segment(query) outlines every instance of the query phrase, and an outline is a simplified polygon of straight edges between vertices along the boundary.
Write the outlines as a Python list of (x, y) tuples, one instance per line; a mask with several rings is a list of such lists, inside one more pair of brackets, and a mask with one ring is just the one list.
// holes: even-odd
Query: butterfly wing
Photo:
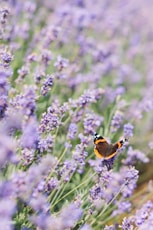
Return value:
[(111, 145), (111, 148), (109, 152), (108, 152), (106, 157), (104, 158), (109, 159), (110, 159), (116, 155), (117, 154), (117, 150), (121, 148), (123, 146), (124, 142), (122, 139), (121, 141), (119, 141), (113, 145)]
[(101, 158), (105, 158), (106, 157), (108, 152), (110, 152), (111, 149), (109, 144), (108, 143), (103, 137), (99, 137), (98, 139), (94, 140), (94, 142), (95, 146), (94, 151), (97, 157)]

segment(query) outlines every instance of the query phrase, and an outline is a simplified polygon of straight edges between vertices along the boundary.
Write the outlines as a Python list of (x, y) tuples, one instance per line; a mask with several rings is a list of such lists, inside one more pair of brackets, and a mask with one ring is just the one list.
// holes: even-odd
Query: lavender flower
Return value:
[(5, 24), (7, 21), (9, 13), (10, 15), (9, 9), (5, 8), (6, 9), (1, 9), (0, 12), (0, 20), (1, 24)]
[(57, 111), (52, 110), (51, 106), (49, 109), (48, 107), (48, 111), (46, 114), (46, 112), (42, 114), (42, 118), (41, 120), (39, 129), (41, 133), (45, 132), (49, 132), (59, 127), (60, 123), (60, 121), (57, 113), (55, 112)]
[(19, 78), (18, 80), (17, 78), (17, 82), (23, 81), (21, 80), (24, 79), (29, 73), (29, 68), (26, 66), (22, 66), (21, 69), (18, 70)]
[(0, 203), (0, 217), (5, 219), (6, 218), (11, 218), (12, 216), (15, 212), (16, 208), (15, 209), (16, 205), (16, 204), (14, 200), (10, 199), (6, 200), (1, 200)]
[(45, 66), (45, 67), (49, 65), (49, 63), (52, 59), (52, 53), (48, 50), (42, 50), (41, 57), (41, 59), (42, 61)]
[(59, 72), (61, 71), (68, 66), (69, 62), (68, 60), (63, 58), (60, 56), (59, 57), (58, 55), (57, 60), (54, 64), (55, 68), (56, 66)]
[(85, 134), (89, 134), (93, 135), (95, 131), (100, 125), (103, 120), (103, 117), (97, 116), (96, 114), (92, 113), (86, 113), (84, 120), (84, 132)]
[(46, 95), (51, 87), (53, 86), (53, 81), (54, 77), (52, 76), (47, 75), (46, 78), (46, 80), (44, 82), (42, 87), (41, 88), (41, 93), (43, 96), (47, 96)]
[(79, 98), (78, 103), (79, 106), (82, 107), (83, 107), (89, 104), (89, 103), (93, 103), (97, 101), (102, 95), (104, 92), (102, 89), (97, 90), (99, 89), (95, 90), (86, 90), (83, 95)]
[(135, 217), (135, 222), (137, 226), (141, 226), (148, 218), (149, 217), (153, 210), (153, 203), (150, 201), (147, 202), (147, 203), (143, 205), (143, 207), (139, 210), (137, 210)]
[(56, 190), (60, 189), (60, 185), (59, 181), (55, 178), (51, 178), (47, 183), (46, 188), (47, 192), (49, 193), (54, 190), (56, 189)]
[(30, 207), (39, 213), (43, 213), (44, 214), (48, 212), (49, 210), (49, 205), (45, 196), (40, 194), (40, 192), (36, 197), (32, 197), (29, 202)]
[(63, 166), (58, 172), (58, 176), (61, 180), (62, 178), (63, 183), (64, 181), (65, 183), (70, 181), (71, 177), (76, 170), (76, 164), (74, 160), (66, 160), (63, 165)]
[(76, 147), (73, 153), (73, 158), (77, 164), (78, 166), (78, 171), (79, 173), (83, 173), (83, 170), (85, 166), (85, 159), (88, 155), (88, 154), (85, 150), (83, 145), (82, 143), (77, 145), (76, 146)]
[(105, 167), (109, 170), (113, 168), (113, 165), (116, 158), (116, 156), (112, 157), (111, 159), (105, 160), (106, 159), (102, 160), (101, 165), (103, 167)]
[(111, 214), (114, 216), (120, 215), (121, 214), (125, 212), (130, 212), (132, 207), (131, 202), (127, 201), (122, 201), (124, 202), (120, 201), (118, 202), (117, 203), (117, 210), (113, 210), (115, 211)]
[(132, 222), (131, 218), (128, 218), (124, 217), (122, 222), (122, 226), (121, 226), (123, 230), (133, 230), (134, 228), (133, 224), (132, 226)]
[(146, 153), (143, 153), (143, 152), (139, 150), (134, 150), (131, 146), (128, 148), (126, 160), (125, 158), (123, 162), (124, 162), (124, 164), (130, 165), (128, 164), (133, 164), (138, 160), (144, 163), (148, 163), (149, 162), (149, 158), (144, 154)]
[(4, 52), (2, 55), (3, 66), (7, 68), (8, 68), (13, 58), (11, 54), (9, 53)]
[(75, 123), (71, 123), (69, 126), (67, 137), (67, 139), (70, 139), (71, 140), (75, 138), (77, 131), (77, 125)]
[(0, 101), (0, 118), (3, 118), (7, 107), (7, 97), (5, 96), (1, 96)]
[(40, 152), (41, 153), (46, 152), (44, 151), (51, 152), (53, 145), (53, 137), (50, 135), (49, 135), (45, 138), (40, 138), (38, 144), (38, 148)]
[(132, 126), (129, 122), (128, 124), (125, 124), (124, 127), (124, 136), (127, 140), (128, 139), (133, 136), (133, 128), (134, 130), (133, 124)]
[(33, 162), (35, 154), (34, 151), (34, 149), (26, 149), (24, 148), (21, 152), (22, 156), (21, 157), (21, 161), (22, 161), (24, 166), (28, 166), (29, 165)]
[(33, 87), (27, 87), (29, 88), (25, 88), (25, 93), (23, 94), (17, 95), (11, 102), (12, 106), (13, 106), (21, 111), (24, 115), (29, 116), (30, 116), (34, 115), (36, 107), (35, 95), (35, 91)]
[(104, 230), (115, 230), (119, 227), (117, 226), (115, 226), (111, 225), (109, 226), (105, 226)]
[(121, 126), (123, 119), (123, 114), (122, 113), (118, 111), (118, 112), (115, 113), (112, 119), (111, 124), (111, 132), (116, 132)]
[(23, 133), (21, 137), (21, 144), (23, 148), (36, 148), (38, 141), (39, 136), (38, 133), (38, 128), (37, 123), (35, 119), (31, 118), (30, 120), (29, 118), (29, 121), (25, 123), (22, 129), (23, 131)]
[(81, 208), (77, 207), (76, 205), (72, 203), (73, 204), (69, 204), (67, 207), (63, 208), (63, 209), (60, 215), (60, 220), (61, 218), (63, 228), (62, 229), (70, 228), (74, 227), (74, 226), (78, 220), (82, 217), (83, 212), (82, 212)]
[(14, 141), (11, 137), (0, 134), (0, 152), (1, 150), (0, 159), (0, 168), (4, 167), (5, 165), (6, 164), (10, 162), (15, 163), (17, 162), (14, 162), (15, 158), (15, 154), (16, 144), (15, 139)]

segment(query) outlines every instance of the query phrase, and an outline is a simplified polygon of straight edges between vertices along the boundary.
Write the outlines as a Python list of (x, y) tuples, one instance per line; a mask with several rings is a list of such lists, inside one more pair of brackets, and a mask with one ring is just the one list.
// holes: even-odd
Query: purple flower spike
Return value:
[(63, 208), (63, 209), (60, 215), (61, 220), (62, 224), (62, 228), (61, 229), (73, 228), (76, 222), (81, 218), (83, 213), (81, 209), (81, 208), (78, 207), (74, 204), (72, 203), (67, 206), (68, 207)]
[(77, 124), (75, 123), (71, 123), (69, 126), (67, 137), (70, 141), (71, 140), (75, 138), (77, 131)]
[(53, 81), (54, 77), (49, 75), (48, 76), (47, 74), (46, 79), (44, 82), (42, 87), (41, 88), (41, 93), (44, 97), (48, 92), (49, 90), (53, 85)]
[(96, 129), (99, 128), (99, 127), (101, 124), (103, 120), (103, 117), (101, 116), (99, 116), (93, 113), (87, 113), (84, 119), (84, 133), (86, 134), (93, 135)]
[(59, 57), (58, 55), (57, 60), (54, 65), (56, 68), (57, 66), (57, 68), (59, 72), (63, 70), (64, 68), (68, 67), (69, 63), (69, 61), (68, 60), (63, 58), (60, 56)]
[(114, 116), (113, 117), (112, 121), (111, 122), (111, 132), (113, 133), (117, 131), (121, 126), (123, 119), (123, 114), (120, 112), (116, 112)]
[(13, 164), (14, 162), (16, 144), (14, 140), (10, 137), (0, 134), (0, 153), (1, 151), (0, 158), (0, 168), (4, 166), (11, 161)]
[(128, 218), (124, 217), (122, 222), (122, 226), (121, 226), (123, 230), (134, 230), (134, 227), (132, 223), (132, 219), (130, 218)]
[(129, 123), (128, 123), (124, 125), (124, 136), (127, 140), (128, 139), (133, 136), (133, 129), (134, 129), (133, 125), (132, 125)]
[(38, 133), (38, 127), (37, 123), (35, 119), (31, 117), (31, 118), (28, 122), (27, 121), (24, 125), (22, 129), (23, 131), (23, 133), (21, 137), (21, 144), (23, 148), (36, 148), (38, 141), (39, 136)]

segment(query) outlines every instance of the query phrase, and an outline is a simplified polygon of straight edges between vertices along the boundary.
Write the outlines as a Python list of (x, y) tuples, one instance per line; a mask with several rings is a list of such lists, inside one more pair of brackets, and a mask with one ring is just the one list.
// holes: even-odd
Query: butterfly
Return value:
[(94, 151), (97, 157), (106, 159), (110, 159), (114, 157), (117, 153), (117, 150), (120, 149), (127, 140), (128, 139), (121, 140), (114, 144), (109, 144), (103, 137), (96, 133), (95, 132), (94, 138), (94, 142), (95, 146)]

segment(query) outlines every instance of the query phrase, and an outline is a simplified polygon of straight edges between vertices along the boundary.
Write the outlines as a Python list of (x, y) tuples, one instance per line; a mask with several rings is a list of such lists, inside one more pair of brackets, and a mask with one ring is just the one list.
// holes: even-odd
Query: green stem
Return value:
[(55, 169), (60, 162), (64, 156), (67, 150), (67, 148), (65, 148), (62, 154), (55, 165), (51, 172), (48, 176), (46, 180), (47, 181), (51, 178), (55, 170)]
[(52, 207), (52, 209), (53, 209), (55, 205), (66, 197), (72, 193), (77, 189), (88, 182), (90, 179), (94, 177), (96, 173), (94, 174), (86, 180), (84, 181), (73, 189), (62, 197), (57, 201), (56, 201)]
[(104, 209), (100, 212), (98, 216), (96, 216), (96, 217), (91, 223), (91, 227), (97, 220), (97, 219), (101, 217), (101, 216), (109, 207), (114, 201), (120, 193), (125, 186), (125, 184), (128, 182), (125, 182), (121, 187), (117, 194), (116, 194)]

